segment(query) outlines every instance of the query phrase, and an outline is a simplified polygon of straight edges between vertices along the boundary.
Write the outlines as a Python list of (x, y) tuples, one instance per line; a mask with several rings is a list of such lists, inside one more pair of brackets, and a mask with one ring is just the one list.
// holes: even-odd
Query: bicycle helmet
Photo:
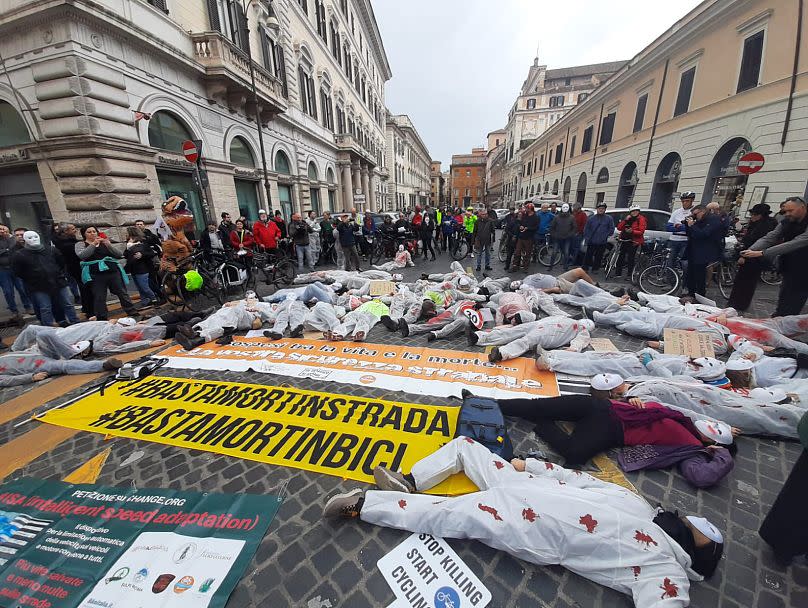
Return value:
[(696, 198), (696, 196), (695, 192), (691, 191), (685, 191), (680, 195), (680, 199), (682, 200), (687, 199), (691, 199), (692, 200)]
[(630, 212), (635, 210), (640, 211), (641, 209), (642, 208), (638, 205), (632, 205), (629, 210)]
[(194, 270), (189, 270), (184, 274), (185, 284), (185, 291), (197, 291), (202, 288), (203, 282), (203, 277), (198, 271)]

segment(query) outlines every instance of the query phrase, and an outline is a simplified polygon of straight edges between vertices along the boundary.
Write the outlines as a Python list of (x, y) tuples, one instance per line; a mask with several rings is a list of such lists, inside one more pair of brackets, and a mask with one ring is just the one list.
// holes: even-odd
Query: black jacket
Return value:
[(314, 230), (309, 226), (305, 220), (300, 220), (290, 223), (289, 228), (289, 236), (292, 237), (296, 245), (305, 246), (310, 244), (309, 233)]
[[(144, 242), (140, 242), (133, 245), (125, 250), (124, 255), (127, 261), (126, 270), (133, 275), (148, 274), (155, 269), (154, 262), (155, 253), (151, 247)], [(134, 258), (136, 253), (140, 253), (143, 255), (138, 259)]]
[(689, 262), (693, 264), (704, 265), (712, 263), (721, 259), (724, 241), (724, 229), (720, 218), (715, 215), (707, 213), (702, 218), (691, 225), (685, 225), (688, 237), (687, 256)]
[(539, 226), (539, 219), (537, 213), (529, 214), (525, 214), (520, 218), (519, 225), (520, 228), (524, 227), (524, 230), (518, 229), (518, 239), (533, 239), (536, 232)]
[(64, 262), (60, 251), (47, 243), (41, 250), (35, 250), (24, 248), (20, 249), (12, 256), (12, 270), (23, 282), (28, 292), (40, 292), (53, 293), (67, 286)]
[(80, 261), (75, 251), (75, 246), (78, 238), (74, 237), (60, 236), (54, 235), (52, 239), (53, 244), (60, 253), (64, 262), (67, 272), (72, 276), (78, 279), (81, 273)]

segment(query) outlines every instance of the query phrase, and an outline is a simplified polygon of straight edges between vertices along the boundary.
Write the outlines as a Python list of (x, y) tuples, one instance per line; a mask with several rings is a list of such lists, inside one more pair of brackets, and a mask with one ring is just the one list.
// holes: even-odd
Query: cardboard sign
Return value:
[(375, 280), (370, 281), (370, 296), (382, 296), (397, 292), (397, 288), (395, 283), (391, 281)]
[(606, 338), (593, 338), (590, 340), (590, 344), (595, 352), (620, 352), (618, 348), (614, 345), (610, 339)]
[(170, 359), (166, 366), (177, 369), (203, 369), (221, 371), (254, 371), (298, 378), (308, 378), (441, 397), (458, 396), (464, 387), (481, 396), (494, 398), (547, 397), (560, 395), (554, 373), (537, 371), (533, 359), (519, 358), (492, 364), (483, 353), (379, 344), (298, 339), (271, 341), (264, 338), (236, 338), (230, 345), (222, 346), (210, 343), (188, 352), (177, 345), (160, 352), (160, 356)]
[(491, 594), (475, 574), (442, 538), (436, 538), (429, 534), (421, 534), (415, 533), (382, 558), (376, 564), (398, 599), (391, 605), (397, 608), (420, 606), (427, 606), (431, 608), (456, 608), (464, 606), (483, 608), (491, 601)]
[(282, 501), (271, 495), (197, 493), (163, 489), (105, 487), (92, 484), (75, 485), (61, 482), (24, 478), (0, 486), (0, 518), (5, 538), (0, 566), (0, 606), (33, 606), (58, 608), (137, 608), (141, 606), (222, 608), (244, 572)]
[(664, 353), (674, 355), (684, 355), (691, 358), (706, 357), (714, 358), (715, 354), (710, 335), (694, 331), (666, 328), (664, 330)]
[[(261, 462), (317, 472), (373, 484), (373, 468), (378, 465), (408, 472), (414, 463), (434, 452), (454, 437), (459, 407), (423, 405), (363, 398), (265, 385), (219, 382), (153, 376), (141, 381), (115, 384), (105, 389), (104, 396), (94, 392), (66, 408), (46, 412), (39, 420), (63, 427), (206, 451)], [(432, 490), (436, 494), (463, 494), (477, 489), (464, 475), (455, 475)]]

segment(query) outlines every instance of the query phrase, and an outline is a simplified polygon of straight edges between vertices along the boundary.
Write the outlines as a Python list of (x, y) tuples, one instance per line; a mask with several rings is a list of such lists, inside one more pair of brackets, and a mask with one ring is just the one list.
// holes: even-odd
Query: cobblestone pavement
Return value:
[[(326, 497), (361, 484), (329, 476), (273, 466), (207, 453), (118, 438), (107, 441), (100, 434), (80, 433), (11, 475), (59, 479), (103, 448), (112, 446), (112, 454), (98, 480), (98, 484), (167, 487), (186, 490), (283, 494), (285, 500), (249, 568), (230, 599), (228, 608), (299, 606), (310, 608), (330, 607), (363, 608), (389, 605), (396, 598), (376, 568), (376, 561), (407, 537), (408, 533), (368, 525), (358, 521), (327, 522), (320, 519)], [(687, 513), (702, 513), (724, 530), (727, 541), (721, 565), (710, 581), (691, 585), (691, 605), (699, 608), (808, 607), (808, 563), (802, 560), (787, 570), (776, 566), (771, 553), (756, 532), (801, 449), (800, 444), (741, 437), (735, 470), (721, 485), (708, 491), (694, 490), (674, 471), (653, 471), (626, 475), (647, 499)], [(448, 542), (493, 593), (492, 607), (592, 607), (632, 606), (630, 598), (592, 583), (559, 567), (536, 567), (472, 541), (452, 540)], [(286, 383), (288, 379), (264, 374), (162, 370), (159, 374), (241, 382)], [(296, 383), (299, 388), (385, 398), (384, 390), (303, 380)], [(539, 442), (526, 423), (512, 420), (511, 432), (517, 453), (525, 453)], [(426, 336), (403, 339), (379, 325), (369, 335), (368, 342), (423, 346)], [(622, 350), (636, 350), (640, 341), (599, 327), (594, 335), (609, 338)], [(764, 314), (772, 309), (777, 290), (765, 287), (757, 296), (753, 313)], [(407, 271), (408, 278), (449, 267), (446, 256)], [(15, 420), (0, 427), (0, 441), (5, 442), (30, 430), (35, 422), (14, 430)], [(462, 338), (432, 344), (460, 350), (472, 350)], [(435, 403), (434, 397), (405, 394), (395, 398), (416, 403)], [(143, 457), (123, 468), (117, 464), (138, 451)], [(23, 390), (0, 390), (3, 402)], [(493, 276), (502, 276), (501, 263), (494, 262)], [(79, 389), (64, 396), (64, 400), (85, 390)], [(464, 267), (475, 263), (466, 259)]]

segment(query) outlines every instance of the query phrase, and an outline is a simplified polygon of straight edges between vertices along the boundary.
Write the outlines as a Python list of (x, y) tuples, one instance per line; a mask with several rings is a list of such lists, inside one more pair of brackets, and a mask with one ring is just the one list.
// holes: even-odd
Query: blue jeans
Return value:
[(147, 303), (155, 302), (157, 299), (150, 286), (150, 276), (147, 272), (143, 274), (133, 274), (132, 276), (141, 298), (141, 304), (143, 305)]
[(578, 234), (573, 237), (572, 236), (569, 256), (571, 265), (577, 265), (577, 260), (581, 250), (583, 238), (583, 235)]
[(490, 265), (490, 246), (485, 246), (482, 250), (478, 252), (479, 256), (477, 259), (477, 264), (476, 269), (477, 271), (481, 270), (481, 265), (483, 261), (483, 258), (485, 258), (484, 266), (489, 269)]
[(686, 252), (687, 240), (669, 240), (668, 243), (669, 252), (668, 261), (668, 265), (672, 268), (679, 267), (682, 259)]
[(297, 253), (298, 265), (298, 269), (302, 270), (304, 266), (304, 255), (307, 264), (309, 268), (313, 270), (313, 263), (311, 255), (310, 246), (308, 245), (294, 245)]
[(68, 287), (64, 287), (53, 293), (43, 292), (31, 292), (30, 297), (36, 302), (38, 310), (38, 317), (41, 324), (47, 326), (53, 326), (55, 322), (55, 312), (54, 310), (57, 306), (63, 314), (65, 319), (70, 323), (78, 323), (79, 319), (75, 311), (72, 298)]
[(574, 237), (564, 239), (558, 239), (554, 240), (553, 245), (562, 255), (561, 260), (564, 270), (568, 270), (570, 266), (570, 253), (573, 243)]
[(20, 298), (24, 309), (29, 310), (32, 306), (29, 298), (21, 280), (17, 277), (9, 269), (2, 269), (0, 272), (0, 284), (9, 310), (14, 314), (18, 314), (18, 309), (15, 296), (15, 288), (20, 294)]

